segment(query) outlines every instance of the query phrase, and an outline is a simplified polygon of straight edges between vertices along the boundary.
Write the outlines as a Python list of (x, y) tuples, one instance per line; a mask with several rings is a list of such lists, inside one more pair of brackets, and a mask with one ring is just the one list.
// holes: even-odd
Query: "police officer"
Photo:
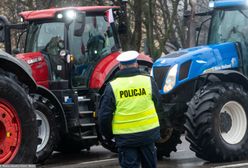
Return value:
[(135, 51), (129, 51), (121, 53), (117, 58), (120, 64), (119, 65), (120, 71), (116, 74), (115, 79), (110, 82), (106, 87), (105, 91), (101, 98), (98, 111), (99, 117), (100, 130), (106, 139), (112, 139), (114, 136), (118, 150), (119, 162), (122, 168), (135, 168), (140, 166), (148, 168), (155, 168), (157, 159), (155, 143), (160, 137), (160, 133), (158, 116), (156, 112), (162, 112), (162, 111), (159, 99), (159, 93), (156, 85), (153, 79), (149, 76), (142, 75), (138, 68), (137, 59), (139, 53)]

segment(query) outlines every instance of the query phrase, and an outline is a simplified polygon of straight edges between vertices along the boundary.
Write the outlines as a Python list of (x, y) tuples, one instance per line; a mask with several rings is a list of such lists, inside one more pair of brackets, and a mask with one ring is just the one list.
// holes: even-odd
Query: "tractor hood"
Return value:
[(160, 90), (160, 93), (163, 94), (167, 93), (183, 83), (195, 78), (202, 74), (218, 70), (227, 69), (232, 69), (237, 68), (239, 63), (238, 60), (237, 43), (227, 42), (229, 43), (218, 44), (205, 46), (201, 46), (192, 48), (185, 49), (175, 52), (169, 53), (171, 54), (161, 56), (153, 65), (152, 74), (154, 77)]
[(209, 6), (211, 8), (217, 9), (219, 8), (223, 9), (234, 8), (247, 8), (248, 4), (248, 1), (246, 0), (216, 0), (214, 1), (210, 1)]

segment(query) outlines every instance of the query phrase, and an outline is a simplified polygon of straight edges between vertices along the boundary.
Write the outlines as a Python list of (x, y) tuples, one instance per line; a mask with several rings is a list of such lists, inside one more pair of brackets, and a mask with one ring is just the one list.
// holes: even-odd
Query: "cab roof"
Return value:
[(215, 8), (225, 8), (240, 7), (247, 8), (248, 6), (248, 0), (214, 0), (216, 1), (211, 1), (209, 6)]
[(78, 7), (71, 7), (57, 8), (53, 8), (41, 10), (29, 11), (25, 11), (18, 14), (22, 17), (23, 17), (24, 20), (28, 21), (32, 20), (49, 19), (54, 18), (55, 14), (58, 12), (64, 11), (67, 10), (73, 10), (89, 12), (103, 12), (110, 9), (117, 9), (120, 7), (116, 6), (82, 6)]

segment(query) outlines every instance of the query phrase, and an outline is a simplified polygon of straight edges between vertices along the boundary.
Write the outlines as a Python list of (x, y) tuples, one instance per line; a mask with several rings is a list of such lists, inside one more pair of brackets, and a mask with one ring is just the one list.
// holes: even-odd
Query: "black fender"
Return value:
[(119, 71), (119, 67), (117, 64), (116, 67), (115, 65), (107, 75), (102, 86), (101, 87), (98, 92), (99, 94), (103, 94), (104, 91), (106, 86), (110, 80), (111, 81), (113, 79), (117, 71), (118, 72)]
[(37, 86), (36, 83), (33, 78), (31, 73), (32, 73), (30, 68), (29, 67), (26, 63), (22, 62), (9, 54), (0, 50), (0, 68), (3, 70), (7, 72), (10, 72), (14, 74), (18, 77), (18, 80), (22, 83), (23, 83), (29, 87), (29, 92), (31, 93), (35, 92)]
[(150, 62), (142, 59), (138, 59), (137, 61), (139, 65), (145, 65), (151, 68), (153, 64), (153, 62)]
[[(106, 83), (112, 79), (117, 71), (119, 71), (119, 64), (118, 64), (114, 66), (111, 70), (109, 74), (107, 75), (104, 83)], [(141, 65), (147, 66), (151, 68), (153, 64), (152, 63), (145, 60), (137, 60), (138, 64)]]
[(200, 77), (203, 78), (207, 79), (207, 81), (215, 82), (220, 81), (236, 83), (242, 85), (247, 91), (248, 89), (248, 79), (245, 75), (238, 71), (232, 70), (221, 70), (217, 71), (211, 72), (205, 74)]
[(67, 133), (68, 131), (68, 127), (66, 118), (64, 110), (61, 103), (60, 102), (57, 98), (51, 91), (46, 88), (42, 86), (39, 85), (38, 84), (37, 89), (35, 93), (40, 95), (48, 99), (52, 104), (53, 105), (55, 106), (57, 110), (55, 115), (59, 115), (60, 119), (60, 124), (62, 124), (62, 130), (60, 130), (64, 133)]

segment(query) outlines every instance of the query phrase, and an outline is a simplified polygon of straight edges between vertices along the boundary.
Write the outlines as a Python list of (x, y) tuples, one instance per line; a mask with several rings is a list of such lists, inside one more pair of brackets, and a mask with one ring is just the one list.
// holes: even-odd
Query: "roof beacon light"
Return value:
[(57, 14), (57, 18), (60, 19), (64, 18), (63, 17), (63, 15), (64, 14), (61, 13)]
[(66, 18), (72, 20), (76, 18), (76, 12), (73, 10), (68, 10), (67, 12), (66, 10), (65, 16), (66, 14)]
[[(214, 1), (210, 1), (209, 3), (209, 7), (212, 8), (214, 8)], [(248, 2), (248, 1), (247, 0), (247, 2)]]

